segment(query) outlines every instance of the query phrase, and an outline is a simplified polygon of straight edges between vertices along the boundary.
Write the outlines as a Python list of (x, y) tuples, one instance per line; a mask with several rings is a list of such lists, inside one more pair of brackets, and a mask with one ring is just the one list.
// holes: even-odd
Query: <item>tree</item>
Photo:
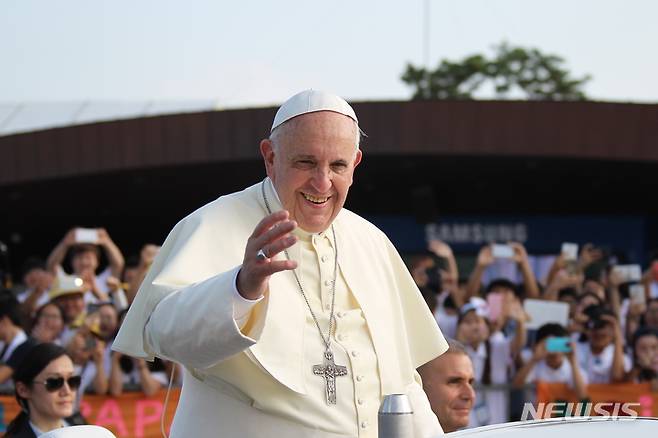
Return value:
[(401, 78), (408, 85), (414, 88), (413, 100), (440, 99), (473, 99), (473, 95), (484, 83), (490, 83), (495, 91), (498, 98), (506, 98), (512, 90), (519, 89), (531, 100), (586, 100), (587, 98), (581, 88), (592, 78), (588, 75), (581, 78), (572, 78), (570, 72), (560, 66), (565, 61), (559, 56), (541, 53), (538, 49), (528, 49), (521, 47), (511, 47), (504, 42), (494, 48), (495, 56), (488, 60), (484, 54), (470, 55), (457, 63), (443, 59), (437, 69), (429, 70), (408, 64)]

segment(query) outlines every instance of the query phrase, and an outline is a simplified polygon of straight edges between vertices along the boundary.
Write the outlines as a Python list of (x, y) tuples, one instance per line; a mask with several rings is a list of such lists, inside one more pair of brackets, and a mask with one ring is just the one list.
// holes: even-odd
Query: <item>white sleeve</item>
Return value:
[(250, 333), (251, 337), (244, 335), (234, 318), (235, 280), (239, 266), (232, 270), (219, 274), (201, 282), (193, 284), (173, 292), (159, 302), (150, 316), (144, 330), (145, 338), (157, 356), (199, 369), (208, 368), (229, 357), (245, 350), (256, 343), (260, 333)]
[(125, 292), (122, 288), (120, 288), (110, 293), (111, 300), (113, 304), (117, 311), (117, 312), (121, 312), (122, 310), (127, 309), (129, 305)]
[(490, 344), (490, 350), (491, 378), (491, 383), (508, 383), (508, 369), (511, 358), (511, 341), (503, 335), (503, 333), (499, 331), (491, 335), (489, 340)]
[(242, 328), (246, 324), (250, 312), (253, 307), (265, 297), (262, 296), (255, 300), (250, 300), (243, 297), (239, 292), (237, 288), (237, 279), (240, 269), (235, 271), (235, 275), (233, 279), (233, 317), (238, 327)]
[(623, 354), (623, 360), (624, 370), (627, 374), (632, 368), (632, 361), (630, 358), (627, 354)]
[(108, 266), (105, 270), (103, 270), (100, 274), (95, 277), (96, 283), (101, 292), (105, 293), (109, 293), (109, 288), (107, 284), (107, 282), (108, 278), (112, 276), (112, 274), (111, 270)]

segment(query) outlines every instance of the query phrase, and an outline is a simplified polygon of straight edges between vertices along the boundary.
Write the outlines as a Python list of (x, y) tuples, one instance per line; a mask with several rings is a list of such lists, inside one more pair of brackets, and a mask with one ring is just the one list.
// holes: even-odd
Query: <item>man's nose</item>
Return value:
[(332, 173), (329, 168), (325, 168), (318, 166), (315, 170), (312, 180), (312, 184), (315, 190), (323, 194), (327, 193), (330, 189), (332, 185)]
[(462, 387), (461, 395), (464, 400), (474, 400), (475, 398), (475, 392), (472, 385), (469, 383), (465, 383)]

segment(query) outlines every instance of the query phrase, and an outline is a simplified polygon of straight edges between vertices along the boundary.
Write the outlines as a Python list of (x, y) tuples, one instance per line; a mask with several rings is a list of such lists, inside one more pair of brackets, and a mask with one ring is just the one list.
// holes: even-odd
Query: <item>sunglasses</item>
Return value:
[(81, 382), (81, 376), (77, 375), (78, 376), (72, 376), (67, 379), (63, 377), (54, 377), (48, 378), (44, 381), (33, 381), (33, 383), (38, 383), (44, 385), (47, 391), (54, 392), (61, 389), (66, 381), (71, 390), (76, 390), (80, 386)]

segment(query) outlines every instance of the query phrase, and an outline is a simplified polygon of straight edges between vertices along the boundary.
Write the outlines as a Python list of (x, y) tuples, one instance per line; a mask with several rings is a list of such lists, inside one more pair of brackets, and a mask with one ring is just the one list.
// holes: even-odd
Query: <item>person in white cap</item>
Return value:
[(385, 394), (407, 393), (414, 409), (415, 437), (422, 438), (442, 433), (414, 369), (446, 351), (447, 344), (397, 251), (381, 231), (343, 206), (362, 152), (359, 148), (360, 130), (355, 112), (341, 97), (311, 89), (291, 97), (276, 113), (270, 136), (259, 144), (268, 177), (241, 192), (223, 196), (184, 218), (170, 233), (146, 277), (112, 347), (125, 354), (148, 359), (158, 356), (185, 365), (183, 388), (171, 430), (171, 437), (377, 437), (377, 411)]

